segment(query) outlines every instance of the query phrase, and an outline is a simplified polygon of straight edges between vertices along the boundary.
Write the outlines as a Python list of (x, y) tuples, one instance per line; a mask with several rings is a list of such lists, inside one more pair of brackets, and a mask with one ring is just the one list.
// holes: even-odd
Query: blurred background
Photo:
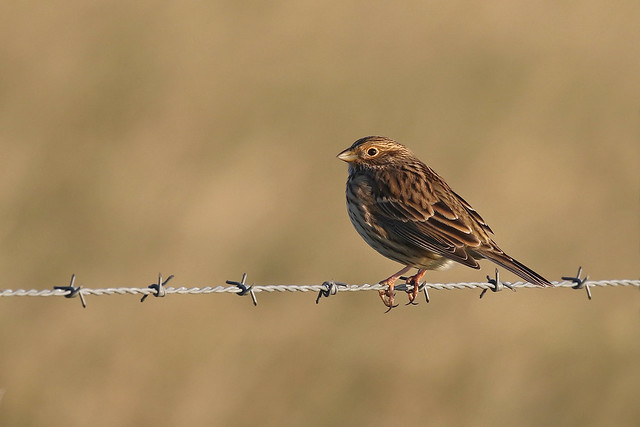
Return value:
[[(405, 143), (478, 210), (496, 232), (496, 241), (508, 252), (553, 281), (574, 273), (581, 264), (591, 279), (638, 279), (640, 270), (640, 30), (638, 1), (412, 1), (404, 2), (324, 1), (62, 1), (56, 3), (7, 1), (0, 3), (0, 258), (1, 288), (45, 289), (67, 284), (72, 272), (83, 287), (148, 286), (159, 273), (175, 275), (172, 286), (218, 286), (247, 272), (250, 284), (318, 284), (331, 279), (352, 283), (375, 283), (401, 268), (373, 251), (360, 239), (347, 218), (344, 196), (347, 167), (334, 156), (362, 136), (379, 133)], [(595, 288), (590, 302), (583, 291), (554, 289), (491, 293), (480, 301), (476, 291), (432, 291), (432, 303), (399, 307), (386, 315), (376, 292), (340, 294), (315, 304), (313, 294), (258, 294), (259, 307), (231, 294), (140, 299), (132, 296), (89, 297), (87, 310), (78, 301), (61, 298), (1, 298), (0, 304), (0, 426), (208, 425), (639, 425), (640, 292), (630, 288)], [(482, 271), (459, 267), (425, 276), (431, 282), (482, 281), (495, 267), (484, 261)], [(518, 280), (506, 271), (503, 280)]]

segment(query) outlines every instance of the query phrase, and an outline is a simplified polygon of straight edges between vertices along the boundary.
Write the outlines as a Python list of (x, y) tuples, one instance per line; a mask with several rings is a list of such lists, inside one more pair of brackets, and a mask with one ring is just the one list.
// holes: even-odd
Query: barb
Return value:
[(246, 284), (247, 273), (243, 273), (241, 282), (227, 280), (226, 283), (237, 286), (239, 290), (237, 294), (239, 296), (244, 296), (248, 293), (250, 294), (254, 306), (257, 306), (257, 299), (255, 293), (253, 289), (253, 285), (248, 286), (247, 288)]
[(581, 289), (585, 287), (588, 299), (591, 300), (592, 298), (590, 288), (588, 283), (586, 283), (588, 279), (588, 275), (581, 279), (580, 277), (582, 274), (582, 267), (580, 266), (575, 277), (569, 276), (563, 276), (562, 279), (571, 281), (576, 284), (571, 288), (576, 289)]
[[(218, 293), (230, 293), (242, 296), (248, 294), (252, 296), (253, 304), (257, 305), (256, 294), (260, 292), (312, 292), (317, 293), (316, 304), (322, 299), (341, 292), (354, 292), (380, 290), (387, 289), (386, 285), (372, 284), (352, 285), (335, 281), (327, 281), (321, 284), (313, 285), (285, 285), (279, 284), (257, 285), (246, 286), (246, 273), (241, 282), (227, 281), (230, 286), (180, 287), (165, 287), (166, 283), (174, 276), (170, 275), (165, 281), (159, 274), (158, 282), (144, 288), (130, 287), (88, 288), (74, 286), (76, 275), (72, 275), (69, 286), (55, 286), (53, 290), (49, 289), (38, 290), (10, 289), (0, 289), (0, 297), (30, 296), (37, 297), (63, 296), (67, 298), (79, 297), (84, 308), (86, 307), (85, 296), (122, 295), (143, 295), (143, 298), (150, 295), (158, 297), (171, 294), (186, 295), (200, 295)], [(498, 274), (487, 282), (435, 283), (426, 283), (419, 285), (429, 303), (430, 299), (427, 290), (448, 290), (481, 289), (483, 294), (489, 290), (493, 291), (500, 290), (500, 284), (513, 290), (517, 288), (528, 288), (543, 289), (535, 285), (524, 282), (500, 282)], [(633, 280), (629, 279), (592, 281), (579, 277), (583, 271), (579, 268), (578, 277), (563, 277), (563, 281), (553, 283), (556, 287), (546, 289), (568, 288), (575, 289), (586, 288), (590, 298), (590, 287), (635, 287), (640, 289), (640, 280)], [(403, 284), (398, 284), (395, 289), (402, 290)]]
[[(155, 297), (163, 297), (167, 294), (164, 285), (172, 279), (175, 275), (170, 275), (166, 280), (162, 281), (162, 275), (163, 274), (159, 273), (157, 283), (150, 284), (148, 287), (156, 292), (151, 294)], [(146, 294), (142, 297), (140, 302), (144, 302), (149, 295), (150, 294)]]
[(428, 303), (430, 302), (430, 298), (427, 287), (426, 288), (426, 283), (424, 283), (420, 285), (420, 287), (425, 295), (426, 303)]
[(75, 274), (72, 274), (69, 286), (54, 286), (54, 290), (61, 290), (69, 293), (63, 295), (67, 298), (73, 298), (79, 296), (82, 304), (83, 308), (86, 308), (86, 302), (82, 293), (81, 292), (81, 287), (74, 287), (75, 279)]
[(334, 295), (338, 292), (339, 287), (346, 287), (349, 285), (339, 282), (329, 281), (325, 281), (322, 285), (323, 289), (319, 291), (315, 302), (318, 304), (321, 298), (324, 297), (328, 298), (329, 296)]

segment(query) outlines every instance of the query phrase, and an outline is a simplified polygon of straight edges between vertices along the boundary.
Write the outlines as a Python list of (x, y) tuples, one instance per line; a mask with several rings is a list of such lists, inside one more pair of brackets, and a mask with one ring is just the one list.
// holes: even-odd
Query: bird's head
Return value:
[(338, 154), (337, 158), (346, 162), (352, 167), (375, 167), (387, 165), (405, 161), (409, 158), (414, 157), (411, 151), (401, 144), (388, 138), (380, 136), (369, 136), (356, 140), (352, 146)]

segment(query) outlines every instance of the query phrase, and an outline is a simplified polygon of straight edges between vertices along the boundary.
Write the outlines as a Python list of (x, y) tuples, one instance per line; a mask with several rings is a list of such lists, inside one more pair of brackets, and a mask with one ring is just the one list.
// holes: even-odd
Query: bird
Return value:
[[(537, 286), (553, 286), (550, 281), (507, 254), (492, 239), (493, 231), (480, 215), (436, 173), (403, 144), (382, 136), (367, 136), (357, 140), (348, 148), (339, 153), (337, 158), (348, 163), (348, 177), (346, 185), (346, 197), (348, 214), (353, 225), (365, 242), (382, 255), (406, 266), (379, 283), (388, 287), (379, 291), (380, 297), (389, 310), (396, 306), (394, 286), (398, 278), (406, 279), (409, 304), (413, 304), (419, 291), (420, 281), (428, 270), (444, 270), (457, 263), (476, 269), (480, 268), (478, 259), (487, 259)], [(413, 268), (418, 270), (416, 274), (407, 278), (403, 276)]]

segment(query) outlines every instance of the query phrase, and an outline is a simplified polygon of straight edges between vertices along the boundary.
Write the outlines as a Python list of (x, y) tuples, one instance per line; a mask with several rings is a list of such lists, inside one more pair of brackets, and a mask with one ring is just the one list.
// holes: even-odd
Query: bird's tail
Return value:
[(497, 247), (492, 250), (478, 252), (481, 256), (492, 261), (493, 262), (533, 284), (541, 286), (554, 286), (551, 282), (523, 264), (508, 255), (498, 248)]

